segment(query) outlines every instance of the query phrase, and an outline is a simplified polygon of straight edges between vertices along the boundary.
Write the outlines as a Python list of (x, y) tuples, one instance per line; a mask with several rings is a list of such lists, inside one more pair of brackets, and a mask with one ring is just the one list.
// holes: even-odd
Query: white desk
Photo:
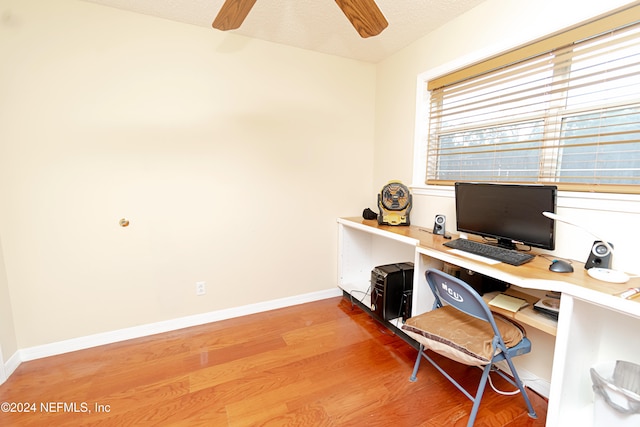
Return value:
[[(378, 265), (410, 261), (414, 261), (413, 315), (431, 310), (433, 298), (424, 279), (425, 270), (431, 267), (441, 269), (448, 263), (515, 285), (522, 291), (533, 294), (542, 291), (562, 292), (560, 314), (556, 329), (553, 321), (534, 312), (517, 312), (516, 317), (519, 322), (541, 331), (555, 342), (552, 358), (553, 362), (547, 419), (547, 426), (592, 425), (593, 397), (589, 368), (598, 362), (621, 359), (640, 364), (640, 341), (634, 337), (640, 329), (640, 299), (625, 300), (613, 295), (630, 287), (640, 286), (640, 278), (634, 278), (626, 284), (614, 284), (598, 281), (588, 276), (581, 263), (574, 263), (574, 273), (553, 273), (548, 270), (549, 260), (539, 257), (524, 265), (488, 264), (458, 255), (442, 245), (446, 240), (441, 236), (433, 235), (426, 227), (412, 226), (379, 226), (375, 220), (369, 221), (358, 218), (339, 218), (338, 222), (339, 234), (338, 286), (355, 297), (362, 296), (369, 286), (371, 269)], [(535, 336), (532, 341), (535, 350)]]

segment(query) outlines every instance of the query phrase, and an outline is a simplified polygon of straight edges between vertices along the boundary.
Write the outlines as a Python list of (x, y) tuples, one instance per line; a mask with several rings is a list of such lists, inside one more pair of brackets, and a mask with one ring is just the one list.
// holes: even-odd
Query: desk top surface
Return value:
[[(525, 288), (540, 289), (569, 293), (592, 302), (608, 306), (614, 305), (616, 309), (640, 317), (640, 297), (628, 300), (624, 300), (614, 295), (632, 287), (640, 287), (640, 278), (631, 278), (628, 283), (619, 284), (606, 282), (597, 280), (588, 275), (583, 262), (571, 261), (575, 272), (567, 273), (558, 273), (548, 270), (554, 256), (534, 249), (530, 253), (537, 256), (531, 261), (520, 266), (514, 266), (503, 263), (489, 264), (459, 255), (442, 244), (449, 241), (442, 236), (433, 234), (429, 228), (414, 225), (408, 226), (391, 226), (379, 225), (376, 220), (364, 220), (358, 217), (351, 217), (338, 220), (345, 225), (359, 227), (364, 230), (382, 234), (393, 233), (387, 236), (397, 236), (401, 239), (414, 241), (418, 252), (504, 281)], [(460, 236), (452, 234), (454, 239)]]

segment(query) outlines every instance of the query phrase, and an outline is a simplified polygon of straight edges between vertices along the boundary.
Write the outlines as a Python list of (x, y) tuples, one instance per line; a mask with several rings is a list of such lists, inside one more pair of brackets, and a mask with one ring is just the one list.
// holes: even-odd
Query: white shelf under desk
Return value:
[(534, 309), (534, 304), (545, 296), (530, 291), (526, 291), (520, 288), (514, 286), (504, 291), (494, 291), (483, 295), (483, 298), (487, 303), (500, 293), (503, 293), (524, 299), (528, 302), (527, 306), (522, 308), (516, 312), (512, 312), (507, 310), (495, 307), (490, 307), (492, 311), (513, 319), (518, 322), (532, 327), (551, 335), (556, 336), (558, 322), (547, 315), (542, 314)]
[[(624, 300), (614, 295), (625, 289), (640, 286), (640, 278), (633, 278), (627, 284), (614, 284), (598, 281), (589, 276), (581, 263), (574, 263), (574, 273), (555, 273), (548, 270), (550, 261), (539, 256), (529, 263), (519, 266), (486, 263), (456, 254), (444, 246), (445, 239), (420, 226), (379, 226), (375, 220), (369, 221), (354, 217), (338, 219), (339, 239), (338, 286), (348, 293), (352, 290), (364, 291), (368, 288), (371, 270), (377, 265), (410, 261), (414, 262), (413, 315), (430, 310), (434, 301), (423, 276), (428, 267), (442, 269), (446, 262), (513, 285), (507, 291), (524, 294), (527, 299), (534, 302), (549, 290), (562, 293), (559, 317), (557, 322), (533, 310), (531, 304), (511, 316), (526, 326), (532, 343), (532, 353), (522, 357), (546, 357), (550, 360), (546, 369), (551, 369), (547, 426), (572, 425), (578, 418), (587, 427), (592, 423), (593, 397), (589, 368), (599, 362), (620, 359), (640, 364), (640, 340), (635, 339), (635, 331), (640, 330), (640, 299)], [(550, 352), (536, 351), (536, 348), (544, 348), (550, 343)], [(534, 367), (538, 360), (529, 360)]]

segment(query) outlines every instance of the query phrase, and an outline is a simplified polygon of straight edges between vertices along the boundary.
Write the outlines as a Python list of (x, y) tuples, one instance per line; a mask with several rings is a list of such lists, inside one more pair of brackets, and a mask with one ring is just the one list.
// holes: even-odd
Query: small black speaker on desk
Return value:
[(446, 219), (445, 215), (444, 215), (439, 214), (435, 216), (433, 231), (433, 234), (440, 235), (445, 235)]
[[(599, 268), (611, 268), (611, 257), (612, 255), (610, 249), (601, 241), (595, 241), (592, 246), (589, 256), (585, 264), (585, 269), (588, 269), (596, 267)], [(613, 247), (612, 243), (608, 243), (611, 248)]]

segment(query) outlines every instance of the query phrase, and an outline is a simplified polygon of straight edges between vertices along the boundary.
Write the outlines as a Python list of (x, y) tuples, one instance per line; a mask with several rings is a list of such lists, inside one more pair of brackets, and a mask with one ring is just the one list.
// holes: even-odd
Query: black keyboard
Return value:
[(529, 254), (478, 242), (465, 239), (456, 239), (444, 243), (445, 246), (488, 258), (500, 261), (511, 265), (518, 266), (530, 261), (536, 256)]

